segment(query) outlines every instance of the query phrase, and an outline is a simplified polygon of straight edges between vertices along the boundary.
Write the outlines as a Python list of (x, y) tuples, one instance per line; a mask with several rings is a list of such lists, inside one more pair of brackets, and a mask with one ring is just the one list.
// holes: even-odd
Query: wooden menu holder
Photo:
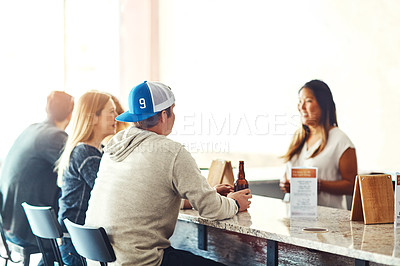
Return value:
[(351, 213), (351, 221), (364, 221), (364, 224), (369, 224), (394, 223), (394, 195), (391, 175), (357, 175), (355, 185)]
[(220, 160), (213, 160), (209, 169), (209, 173), (208, 176), (207, 181), (211, 187), (213, 187), (218, 184), (227, 184), (234, 185), (234, 177), (231, 163), (230, 161)]

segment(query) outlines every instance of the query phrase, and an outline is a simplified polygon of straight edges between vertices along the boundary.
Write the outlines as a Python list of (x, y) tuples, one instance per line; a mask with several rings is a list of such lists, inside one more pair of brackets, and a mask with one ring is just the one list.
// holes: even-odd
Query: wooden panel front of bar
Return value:
[[(171, 238), (171, 243), (174, 248), (186, 250), (198, 255), (229, 265), (267, 265), (267, 239), (246, 235), (215, 228), (208, 227), (207, 232), (207, 250), (202, 250), (198, 248), (198, 225), (193, 223), (182, 221), (178, 221), (174, 234)], [(305, 248), (283, 243), (278, 243), (278, 265), (354, 265), (354, 259), (333, 254)], [(371, 263), (368, 265), (381, 265), (379, 264)]]

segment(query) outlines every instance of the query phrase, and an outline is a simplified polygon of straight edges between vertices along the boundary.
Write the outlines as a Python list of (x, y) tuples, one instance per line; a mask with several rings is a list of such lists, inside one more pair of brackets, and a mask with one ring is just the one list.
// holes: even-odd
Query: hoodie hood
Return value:
[(119, 162), (123, 160), (136, 148), (144, 141), (152, 137), (159, 136), (155, 133), (150, 131), (139, 129), (134, 126), (130, 126), (130, 127), (124, 130), (119, 132), (113, 137), (111, 139), (104, 148), (104, 152), (108, 154), (111, 160)]

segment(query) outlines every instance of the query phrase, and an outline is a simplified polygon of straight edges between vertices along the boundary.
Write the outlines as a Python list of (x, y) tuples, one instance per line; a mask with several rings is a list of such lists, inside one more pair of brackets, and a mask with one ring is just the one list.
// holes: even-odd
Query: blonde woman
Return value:
[[(84, 224), (91, 191), (94, 185), (103, 151), (101, 143), (106, 136), (115, 134), (116, 122), (115, 124), (116, 110), (115, 104), (109, 94), (96, 91), (90, 91), (82, 95), (73, 111), (71, 120), (72, 130), (58, 164), (58, 177), (62, 190), (62, 194), (59, 200), (59, 209), (58, 218), (64, 232), (67, 232), (63, 220), (67, 218), (72, 221), (79, 224)], [(79, 256), (68, 238), (63, 238), (63, 242), (60, 249), (64, 263), (68, 265), (80, 265), (82, 264)]]

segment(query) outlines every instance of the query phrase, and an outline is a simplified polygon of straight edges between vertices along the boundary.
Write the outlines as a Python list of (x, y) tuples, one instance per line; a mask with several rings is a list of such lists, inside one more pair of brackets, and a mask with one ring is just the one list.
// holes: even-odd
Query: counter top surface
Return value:
[[(235, 232), (308, 248), (363, 260), (386, 264), (392, 264), (400, 265), (400, 229), (395, 229), (393, 224), (364, 225), (363, 221), (350, 221), (350, 211), (325, 207), (318, 207), (318, 219), (299, 218), (289, 219), (289, 204), (277, 199), (253, 195), (251, 207), (245, 212), (241, 212), (230, 219), (219, 221), (208, 220), (199, 216), (197, 211), (193, 210), (181, 210), (179, 216), (179, 220), (187, 221)], [(329, 231), (322, 233), (312, 233), (303, 231), (304, 228), (312, 228), (310, 227), (324, 228)]]

